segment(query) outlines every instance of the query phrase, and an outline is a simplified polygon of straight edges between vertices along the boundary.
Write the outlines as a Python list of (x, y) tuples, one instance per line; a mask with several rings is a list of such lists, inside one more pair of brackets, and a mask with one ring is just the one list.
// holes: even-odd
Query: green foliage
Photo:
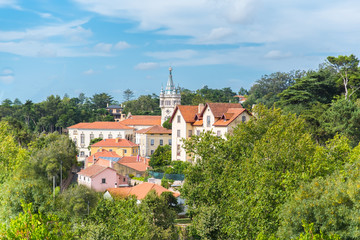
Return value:
[(170, 166), (165, 170), (165, 174), (184, 174), (187, 167), (188, 167), (192, 164), (191, 163), (182, 161), (171, 161)]
[[(340, 55), (337, 57), (330, 56), (327, 58), (328, 62), (328, 65), (334, 69), (340, 76), (344, 89), (345, 95), (345, 99), (348, 100), (355, 91), (359, 89), (360, 85), (359, 70), (358, 71), (359, 60), (352, 54), (349, 56), (344, 56)], [(348, 89), (350, 86), (350, 90)]]
[(169, 145), (165, 145), (163, 146), (158, 146), (158, 147), (151, 156), (149, 164), (153, 169), (161, 168), (170, 164), (171, 160), (171, 148)]
[(79, 218), (85, 218), (88, 214), (89, 209), (94, 208), (99, 200), (102, 196), (94, 191), (82, 185), (73, 185), (67, 189), (58, 197), (56, 207), (59, 216), (65, 219), (69, 219), (75, 220)]
[(4, 182), (7, 179), (23, 164), (24, 164), (29, 157), (29, 155), (27, 151), (21, 147), (19, 145), (16, 140), (15, 134), (13, 130), (7, 122), (1, 121), (0, 124), (0, 164), (1, 168), (0, 177), (0, 184)]
[(126, 102), (131, 100), (134, 96), (134, 94), (132, 90), (128, 89), (126, 89), (123, 93), (124, 101)]
[(265, 75), (260, 78), (262, 79), (257, 80), (254, 84), (249, 91), (249, 95), (247, 100), (244, 104), (244, 106), (261, 103), (269, 107), (273, 106), (273, 104), (281, 98), (277, 95), (295, 83), (295, 79), (301, 78), (305, 73), (302, 71), (296, 70), (298, 71), (292, 71), (288, 73), (277, 72), (269, 75)]
[(172, 123), (170, 123), (170, 118), (168, 118), (163, 124), (162, 126), (167, 129), (172, 129)]
[(320, 119), (321, 126), (325, 131), (328, 137), (331, 137), (338, 133), (343, 135), (347, 137), (351, 140), (352, 145), (355, 146), (359, 143), (360, 139), (360, 108), (358, 104), (344, 99), (338, 99), (337, 101), (333, 101), (331, 105), (323, 114)]
[[(359, 203), (360, 191), (360, 187), (359, 183), (360, 179), (360, 164), (358, 160), (350, 164), (342, 171), (337, 171), (325, 178), (316, 178), (310, 183), (303, 184), (294, 195), (284, 206), (281, 212), (281, 227), (278, 233), (281, 238), (288, 238), (298, 236), (302, 230), (301, 227), (303, 221), (313, 223), (313, 233), (329, 233), (338, 235), (342, 239), (360, 239), (360, 225), (359, 221), (360, 217), (360, 207)], [(349, 156), (351, 160), (355, 155), (358, 159), (360, 147), (358, 145)]]
[(110, 105), (113, 101), (113, 97), (106, 93), (101, 93), (99, 94), (94, 94), (91, 99), (93, 107), (93, 108), (98, 109), (102, 108), (106, 108), (108, 103)]
[(232, 89), (228, 87), (221, 89), (212, 89), (205, 85), (204, 87), (195, 91), (193, 91), (186, 89), (181, 89), (181, 104), (184, 105), (197, 105), (201, 103), (212, 102), (234, 102), (237, 100), (233, 97), (237, 94), (231, 90)]
[(169, 189), (171, 186), (173, 182), (174, 184), (174, 180), (170, 179), (168, 179), (165, 177), (165, 173), (164, 176), (161, 180), (161, 186), (163, 186), (165, 188)]
[[(346, 157), (347, 142), (341, 138), (336, 139), (328, 145), (328, 149), (321, 151), (312, 139), (303, 120), (293, 115), (282, 115), (279, 109), (268, 110), (262, 106), (257, 106), (254, 113), (255, 117), (245, 124), (239, 124), (232, 134), (223, 139), (215, 136), (210, 133), (205, 133), (200, 136), (193, 136), (191, 140), (185, 143), (188, 152), (193, 154), (197, 162), (186, 170), (186, 179), (182, 191), (182, 195), (187, 201), (191, 215), (196, 224), (192, 224), (196, 234), (206, 238), (254, 239), (261, 233), (268, 238), (278, 231), (279, 224), (279, 213), (285, 203), (299, 187), (302, 182), (308, 182), (318, 176), (325, 176), (334, 170), (341, 169)], [(209, 234), (203, 236), (203, 232)]]
[(58, 217), (55, 215), (44, 215), (40, 213), (37, 213), (33, 210), (31, 202), (30, 204), (22, 204), (23, 212), (19, 214), (16, 218), (12, 219), (8, 225), (3, 222), (0, 226), (0, 238), (3, 239), (53, 239), (72, 239), (74, 236), (68, 224), (59, 221)]
[(124, 109), (123, 111), (125, 114), (130, 113), (134, 115), (160, 115), (161, 111), (159, 105), (159, 98), (157, 95), (153, 94), (151, 95), (141, 95), (138, 99), (134, 100), (131, 100), (124, 102)]

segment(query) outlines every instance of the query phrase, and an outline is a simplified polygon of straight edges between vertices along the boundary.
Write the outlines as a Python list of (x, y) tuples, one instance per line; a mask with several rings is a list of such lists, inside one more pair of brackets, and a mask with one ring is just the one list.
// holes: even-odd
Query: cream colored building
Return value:
[(134, 137), (134, 128), (124, 125), (118, 122), (95, 122), (91, 123), (79, 123), (72, 126), (68, 127), (69, 138), (74, 141), (79, 151), (78, 161), (85, 161), (86, 157), (91, 156), (90, 151), (88, 148), (92, 139), (96, 138), (109, 139), (118, 138), (122, 138), (127, 139), (131, 141)]
[(138, 144), (140, 148), (140, 156), (144, 157), (149, 156), (151, 156), (157, 148), (159, 146), (170, 145), (171, 147), (172, 143), (172, 136), (171, 138), (172, 131), (168, 129), (162, 127), (158, 125), (151, 127), (144, 129), (143, 129), (136, 131), (136, 144)]
[(191, 161), (191, 156), (187, 155), (183, 146), (183, 140), (189, 138), (193, 135), (200, 135), (201, 132), (206, 131), (211, 131), (218, 136), (225, 137), (226, 133), (231, 133), (234, 127), (239, 124), (248, 121), (252, 115), (238, 103), (208, 103), (204, 105), (194, 106), (177, 105), (170, 120), (172, 124), (172, 160)]

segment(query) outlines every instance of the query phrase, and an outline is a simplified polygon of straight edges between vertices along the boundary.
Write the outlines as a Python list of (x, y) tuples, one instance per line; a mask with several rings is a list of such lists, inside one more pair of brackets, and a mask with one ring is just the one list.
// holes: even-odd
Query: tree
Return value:
[(249, 93), (248, 100), (244, 104), (244, 106), (249, 105), (261, 103), (269, 107), (273, 106), (274, 103), (279, 100), (278, 94), (294, 84), (296, 79), (300, 78), (305, 75), (305, 71), (296, 70), (298, 71), (292, 71), (288, 73), (282, 72), (278, 72), (267, 75), (262, 76), (261, 79), (257, 80), (254, 85), (250, 88)]
[(112, 104), (113, 98), (113, 97), (106, 93), (101, 93), (99, 94), (94, 94), (90, 99), (92, 103), (92, 105), (94, 109), (105, 108), (107, 107), (107, 104)]
[(131, 100), (134, 96), (134, 94), (132, 90), (128, 89), (126, 89), (123, 93), (124, 101), (126, 102)]
[(167, 129), (172, 129), (172, 123), (170, 123), (170, 118), (168, 118), (163, 124), (162, 126)]
[(260, 105), (254, 109), (254, 117), (245, 124), (239, 124), (226, 139), (220, 138), (209, 133), (204, 133), (199, 136), (193, 136), (190, 140), (185, 142), (186, 151), (193, 156), (195, 164), (187, 168), (185, 182), (181, 191), (189, 207), (189, 213), (194, 223), (193, 227), (195, 234), (203, 238), (245, 239), (255, 239), (261, 233), (268, 238), (276, 232), (279, 226), (279, 213), (285, 203), (299, 187), (302, 182), (308, 182), (319, 176), (324, 176), (342, 167), (344, 160), (341, 156), (339, 148), (334, 146), (328, 154), (323, 154), (322, 147), (316, 145), (308, 131), (304, 120), (292, 114), (282, 115), (279, 109), (267, 109)]
[(336, 171), (332, 174), (324, 178), (315, 178), (312, 182), (302, 184), (294, 196), (289, 199), (281, 211), (280, 217), (281, 223), (278, 234), (282, 239), (288, 239), (296, 237), (302, 232), (302, 225), (311, 223), (313, 227), (313, 233), (330, 233), (338, 235), (342, 239), (359, 239), (360, 235), (359, 230), (360, 224), (358, 220), (360, 217), (360, 205), (358, 199), (359, 198), (360, 164), (358, 158), (360, 150), (360, 146), (356, 146), (353, 150), (347, 151), (349, 153), (345, 159), (348, 163), (343, 171)]
[[(329, 66), (330, 66), (336, 70), (336, 71), (340, 76), (342, 80), (344, 88), (345, 94), (345, 98), (346, 100), (360, 88), (359, 84), (358, 71), (359, 60), (352, 54), (349, 56), (344, 56), (340, 55), (337, 57), (330, 56), (327, 58)], [(352, 91), (349, 96), (349, 86), (352, 90)], [(354, 85), (349, 85), (352, 84)]]
[(35, 212), (32, 207), (32, 204), (23, 204), (23, 213), (21, 213), (15, 218), (10, 220), (9, 226), (4, 223), (0, 224), (0, 235), (1, 239), (55, 239), (72, 239), (74, 236), (70, 228), (70, 225), (65, 223), (61, 222), (56, 215), (44, 215), (44, 214)]
[(170, 164), (171, 160), (171, 148), (169, 145), (165, 145), (163, 146), (158, 146), (158, 147), (151, 156), (149, 164), (153, 169), (161, 168)]

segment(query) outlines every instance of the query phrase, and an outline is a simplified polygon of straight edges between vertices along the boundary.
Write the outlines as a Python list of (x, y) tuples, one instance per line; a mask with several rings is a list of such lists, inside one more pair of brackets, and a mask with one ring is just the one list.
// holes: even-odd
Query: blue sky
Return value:
[(195, 90), (207, 85), (211, 88), (231, 87), (236, 92), (242, 87), (249, 89), (255, 81), (265, 74), (296, 69), (315, 69), (329, 56), (354, 54), (359, 57), (360, 27), (360, 1), (350, 0), (337, 1), (327, 0), (308, 1), (262, 0), (93, 0), (66, 0), (58, 1), (36, 0), (0, 0), (0, 100), (18, 98), (23, 102), (29, 98), (35, 102), (43, 101), (51, 94), (62, 96), (66, 93), (73, 98), (83, 92), (89, 97), (96, 93), (106, 92), (113, 96), (116, 101), (123, 102), (123, 91), (128, 88), (134, 91), (135, 96), (154, 93), (159, 94), (161, 86), (166, 84), (169, 66), (173, 66), (173, 75), (175, 84), (191, 90)]

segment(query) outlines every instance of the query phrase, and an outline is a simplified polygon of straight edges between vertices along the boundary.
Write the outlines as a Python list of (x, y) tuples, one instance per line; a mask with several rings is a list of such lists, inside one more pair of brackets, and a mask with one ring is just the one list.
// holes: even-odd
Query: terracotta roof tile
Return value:
[(128, 126), (135, 126), (137, 125), (146, 126), (161, 125), (161, 116), (140, 115), (133, 115), (129, 117), (129, 118), (122, 121), (120, 121), (120, 123)]
[[(173, 192), (159, 185), (152, 183), (144, 182), (129, 189), (127, 188), (108, 188), (107, 190), (111, 195), (118, 196), (126, 196), (135, 195), (138, 200), (141, 200), (145, 198), (148, 193), (152, 190), (155, 190), (158, 196), (159, 196), (164, 192), (172, 192), (175, 197), (177, 197), (181, 194)], [(122, 190), (117, 190), (120, 189)]]
[(197, 121), (196, 121), (191, 125), (196, 126), (202, 126), (203, 124), (203, 120), (199, 120)]
[(248, 112), (246, 109), (242, 108), (229, 108), (227, 113), (224, 113), (222, 117), (212, 125), (220, 127), (223, 126), (227, 126), (232, 122), (240, 115), (244, 112)]
[(234, 108), (241, 109), (243, 108), (241, 104), (239, 103), (207, 103), (202, 113), (203, 116), (203, 112), (207, 109), (205, 108), (209, 107), (213, 114), (215, 118), (221, 118), (224, 113), (228, 112), (229, 107), (230, 108)]
[(126, 139), (123, 139), (118, 138), (114, 139), (104, 139), (90, 146), (93, 147), (137, 147), (138, 145)]
[(139, 162), (137, 156), (128, 156), (121, 158), (117, 163), (128, 167), (138, 171), (143, 172), (147, 170), (149, 166), (149, 160), (145, 158), (141, 157), (139, 157)]
[[(105, 170), (108, 169), (108, 168), (109, 167), (105, 167), (100, 165), (91, 165), (91, 166), (81, 170), (78, 174), (84, 176), (91, 177), (95, 176)], [(109, 169), (114, 170), (110, 168)]]
[(67, 128), (82, 129), (133, 129), (133, 128), (120, 123), (121, 122), (94, 122), (90, 123), (80, 123), (73, 125)]
[(171, 129), (167, 129), (159, 125), (156, 125), (154, 126), (136, 131), (136, 133), (141, 134), (171, 134), (172, 132), (172, 130)]
[(196, 122), (195, 121), (195, 117), (198, 112), (198, 106), (186, 105), (177, 105), (176, 108), (175, 108), (171, 118), (170, 117), (170, 122), (172, 122), (175, 115), (177, 111), (180, 111), (181, 114), (185, 121), (185, 122), (190, 123)]

